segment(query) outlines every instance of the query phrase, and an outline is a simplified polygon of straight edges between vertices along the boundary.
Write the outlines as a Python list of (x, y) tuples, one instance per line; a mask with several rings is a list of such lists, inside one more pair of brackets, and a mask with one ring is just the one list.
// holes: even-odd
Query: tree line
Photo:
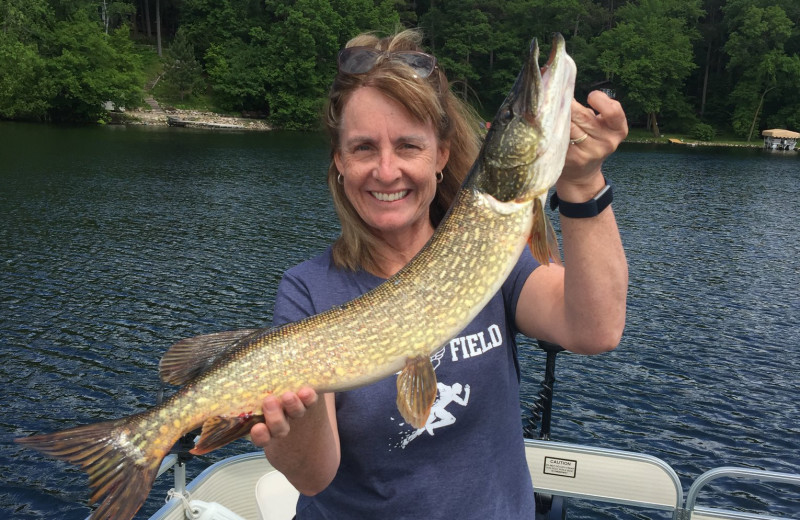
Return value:
[(589, 91), (600, 87), (618, 97), (632, 122), (653, 130), (696, 134), (700, 138), (711, 138), (716, 131), (748, 138), (765, 128), (800, 128), (800, 2), (793, 0), (68, 0), (0, 0), (0, 119), (52, 121), (104, 121), (108, 105), (133, 107), (141, 105), (146, 81), (160, 80), (163, 95), (186, 101), (202, 98), (221, 111), (263, 114), (278, 128), (317, 128), (322, 100), (336, 71), (336, 54), (349, 38), (368, 29), (384, 35), (402, 27), (421, 27), (427, 48), (436, 55), (457, 92), (485, 114), (492, 114), (512, 83), (533, 36), (538, 38), (545, 57), (553, 32), (563, 33), (579, 69), (575, 95), (582, 100)]

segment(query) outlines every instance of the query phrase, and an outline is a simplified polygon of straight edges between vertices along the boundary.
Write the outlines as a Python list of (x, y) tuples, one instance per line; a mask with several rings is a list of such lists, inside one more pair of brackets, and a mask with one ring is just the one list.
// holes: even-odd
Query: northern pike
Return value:
[(261, 416), (261, 401), (270, 394), (279, 395), (309, 385), (319, 392), (346, 391), (397, 374), (397, 405), (406, 422), (419, 429), (425, 424), (436, 395), (437, 381), (429, 356), (466, 327), (503, 284), (528, 242), (540, 263), (558, 257), (544, 213), (545, 198), (562, 171), (569, 140), (570, 112), (576, 65), (566, 53), (563, 36), (555, 34), (548, 62), (541, 70), (538, 64), (539, 46), (534, 38), (526, 63), (488, 131), (482, 149), (449, 211), (423, 249), (401, 270), (373, 290), (345, 304), (282, 327), (216, 333), (183, 340), (173, 345), (160, 362), (160, 376), (167, 382), (184, 386), (158, 406), (128, 417), (15, 440), (21, 444), (82, 467), (89, 474), (90, 503), (100, 502), (91, 519), (130, 519), (146, 499), (163, 458), (181, 436), (203, 426), (193, 453), (205, 453), (245, 434)]

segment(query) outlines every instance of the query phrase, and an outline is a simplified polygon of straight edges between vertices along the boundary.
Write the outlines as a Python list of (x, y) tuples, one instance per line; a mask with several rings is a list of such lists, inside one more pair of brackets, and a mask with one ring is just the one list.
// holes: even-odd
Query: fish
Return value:
[(167, 383), (183, 386), (160, 404), (142, 412), (118, 419), (14, 439), (19, 444), (81, 467), (89, 475), (90, 504), (100, 503), (91, 514), (92, 520), (129, 519), (140, 509), (152, 487), (162, 460), (181, 436), (203, 427), (192, 453), (206, 453), (248, 433), (251, 426), (263, 418), (260, 407), (264, 397), (311, 386), (319, 392), (337, 392), (357, 388), (397, 374), (397, 406), (405, 421), (417, 429), (425, 424), (438, 388), (430, 356), (465, 327), (501, 287), (528, 243), (541, 264), (558, 257), (554, 234), (544, 211), (546, 196), (562, 171), (569, 140), (570, 114), (576, 67), (566, 52), (563, 36), (554, 34), (548, 62), (539, 68), (539, 45), (534, 38), (525, 63), (485, 137), (481, 151), (461, 187), (451, 208), (421, 251), (395, 275), (364, 295), (320, 314), (275, 328), (249, 329), (213, 333), (179, 341), (166, 352), (159, 364), (160, 377)]

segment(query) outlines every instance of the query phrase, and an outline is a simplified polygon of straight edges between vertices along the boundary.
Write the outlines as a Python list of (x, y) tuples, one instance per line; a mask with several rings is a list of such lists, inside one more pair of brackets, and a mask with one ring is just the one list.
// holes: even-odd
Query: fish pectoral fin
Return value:
[(558, 265), (562, 265), (559, 247), (555, 231), (551, 223), (544, 210), (544, 202), (539, 198), (535, 198), (533, 206), (533, 221), (531, 233), (529, 240), (529, 245), (534, 258), (542, 265), (548, 265), (552, 261)]
[(559, 245), (555, 231), (551, 221), (545, 214), (544, 216), (544, 220), (546, 224), (547, 232), (546, 230), (547, 235), (548, 253), (550, 259), (557, 265), (563, 265)]
[(264, 421), (264, 415), (245, 414), (237, 416), (217, 416), (207, 419), (203, 424), (200, 437), (193, 448), (190, 452), (194, 455), (200, 455), (208, 453), (248, 434), (251, 428), (256, 424)]
[(419, 429), (425, 426), (437, 393), (437, 383), (434, 369), (429, 357), (420, 356), (408, 359), (405, 366), (399, 374), (397, 380), (397, 406), (404, 419), (415, 428)]
[(176, 385), (182, 385), (208, 370), (216, 360), (229, 351), (241, 339), (253, 333), (260, 329), (243, 329), (240, 330), (221, 332), (198, 336), (181, 340), (171, 346), (161, 359), (159, 365), (159, 375), (163, 382)]

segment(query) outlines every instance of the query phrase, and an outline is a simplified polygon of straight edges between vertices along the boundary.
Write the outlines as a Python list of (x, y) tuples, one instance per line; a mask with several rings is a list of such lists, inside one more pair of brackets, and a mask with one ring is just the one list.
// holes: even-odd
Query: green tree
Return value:
[(46, 60), (39, 54), (39, 44), (45, 36), (51, 33), (54, 22), (54, 14), (45, 0), (0, 0), (0, 117), (10, 119), (40, 120), (46, 118), (49, 107), (49, 102), (55, 91), (55, 85), (47, 75)]
[(56, 120), (96, 121), (104, 118), (104, 103), (110, 102), (116, 106), (138, 106), (141, 101), (141, 86), (143, 82), (140, 60), (134, 49), (125, 27), (106, 35), (98, 22), (89, 19), (85, 12), (79, 11), (69, 20), (60, 21), (55, 24), (53, 36), (44, 52), (49, 76), (55, 84), (56, 92), (50, 101), (49, 116)]
[(232, 2), (228, 0), (184, 0), (181, 10), (180, 25), (188, 40), (199, 56), (204, 56), (209, 48), (214, 45), (223, 46), (235, 40), (246, 39), (250, 27), (258, 22), (258, 17), (250, 16), (249, 2)]
[(255, 27), (250, 31), (248, 42), (236, 37), (225, 43), (213, 43), (206, 53), (206, 70), (215, 99), (223, 109), (245, 111), (267, 111), (267, 72), (271, 58), (266, 34), (261, 28)]
[(371, 31), (381, 34), (387, 34), (400, 27), (400, 16), (396, 8), (396, 0), (331, 0), (332, 9), (341, 17), (340, 33), (337, 37), (340, 49), (351, 38), (364, 31)]
[(587, 7), (592, 0), (473, 0), (468, 2), (441, 0), (432, 4), (429, 10), (422, 15), (420, 23), (429, 39), (429, 46), (439, 59), (454, 85), (455, 91), (477, 104), (484, 114), (491, 114), (501, 102), (514, 80), (526, 55), (532, 38), (537, 37), (544, 60), (548, 52), (552, 33), (559, 32), (567, 36), (576, 32), (587, 19)]
[(393, 0), (277, 0), (234, 2), (227, 0), (187, 0), (184, 27), (191, 42), (202, 51), (202, 59), (216, 101), (225, 109), (266, 111), (274, 125), (289, 128), (317, 127), (324, 97), (336, 71), (336, 54), (348, 39), (361, 31), (370, 30), (387, 32), (400, 24)]
[(117, 106), (137, 106), (141, 100), (141, 86), (143, 82), (140, 61), (125, 25), (106, 34), (97, 3), (89, 0), (68, 2), (56, 0), (0, 0), (0, 28), (0, 116), (7, 118), (70, 121), (90, 121), (105, 120), (106, 114), (103, 104), (110, 102)]
[[(724, 61), (726, 58), (723, 49), (726, 36), (723, 29), (722, 20), (722, 6), (726, 0), (705, 0), (704, 7), (705, 14), (698, 27), (703, 38), (697, 42), (695, 56), (702, 76), (697, 78), (696, 84), (699, 90), (698, 95), (699, 101), (698, 112), (701, 119), (706, 117), (709, 94), (713, 95), (714, 91), (721, 92), (727, 91), (728, 85), (727, 77), (721, 73)], [(713, 116), (719, 118), (718, 114), (725, 111), (722, 104), (725, 100), (723, 96), (716, 96), (712, 105)]]
[(638, 111), (647, 115), (648, 125), (657, 138), (660, 134), (657, 115), (667, 108), (673, 111), (679, 110), (685, 113), (688, 109), (683, 95), (685, 79), (696, 66), (693, 61), (692, 40), (698, 36), (696, 22), (701, 13), (697, 0), (643, 0), (637, 4), (628, 4), (615, 11), (619, 21), (614, 28), (601, 34), (593, 41), (600, 51), (598, 64), (605, 73), (622, 87), (629, 114)]
[(317, 128), (320, 120), (320, 112), (324, 97), (336, 72), (336, 57), (339, 50), (348, 39), (365, 30), (387, 32), (398, 25), (399, 19), (391, 1), (374, 2), (370, 0), (296, 0), (289, 5), (283, 0), (268, 0), (266, 4), (271, 21), (269, 28), (268, 47), (269, 60), (265, 60), (266, 94), (271, 120), (279, 126), (286, 128)]
[(202, 89), (204, 84), (201, 65), (195, 58), (194, 49), (183, 31), (179, 30), (169, 48), (165, 62), (165, 69), (164, 80), (169, 87), (174, 90), (182, 102), (186, 95), (190, 95), (197, 89)]
[(465, 100), (474, 88), (472, 84), (480, 82), (482, 75), (479, 68), (480, 58), (489, 55), (491, 30), (489, 18), (481, 8), (481, 2), (474, 0), (469, 1), (459, 0), (442, 0), (426, 14), (422, 21), (428, 32), (432, 36), (431, 45), (455, 89)]
[[(758, 124), (763, 105), (773, 100), (780, 105), (786, 102), (796, 107), (800, 107), (799, 103), (790, 101), (796, 97), (797, 85), (800, 81), (800, 56), (787, 54), (785, 47), (793, 36), (795, 24), (789, 19), (784, 8), (778, 5), (759, 6), (756, 2), (740, 0), (732, 3), (724, 8), (730, 33), (725, 49), (729, 57), (728, 69), (732, 76), (738, 78), (730, 95), (733, 108), (732, 125), (737, 134), (751, 138)], [(792, 114), (791, 109), (786, 114)]]
[(52, 96), (55, 89), (53, 84), (47, 77), (46, 63), (39, 55), (35, 45), (22, 43), (5, 32), (0, 32), (0, 118), (11, 119), (40, 120), (46, 117), (49, 106), (49, 100)]
[(335, 72), (335, 57), (340, 47), (339, 36), (343, 24), (342, 16), (335, 11), (331, 2), (319, 0), (298, 0), (291, 6), (274, 6), (277, 20), (270, 28), (270, 53), (273, 59), (267, 70), (268, 89), (265, 96), (270, 108), (271, 119), (279, 126), (287, 128), (306, 128), (318, 122), (324, 94)]
[(395, 4), (395, 9), (398, 15), (400, 24), (405, 27), (417, 27), (419, 19), (417, 12), (417, 2), (413, 0), (397, 0), (393, 3)]
[(123, 1), (101, 0), (100, 5), (100, 14), (106, 35), (110, 29), (114, 29), (118, 28), (136, 12), (136, 6), (129, 2)]

